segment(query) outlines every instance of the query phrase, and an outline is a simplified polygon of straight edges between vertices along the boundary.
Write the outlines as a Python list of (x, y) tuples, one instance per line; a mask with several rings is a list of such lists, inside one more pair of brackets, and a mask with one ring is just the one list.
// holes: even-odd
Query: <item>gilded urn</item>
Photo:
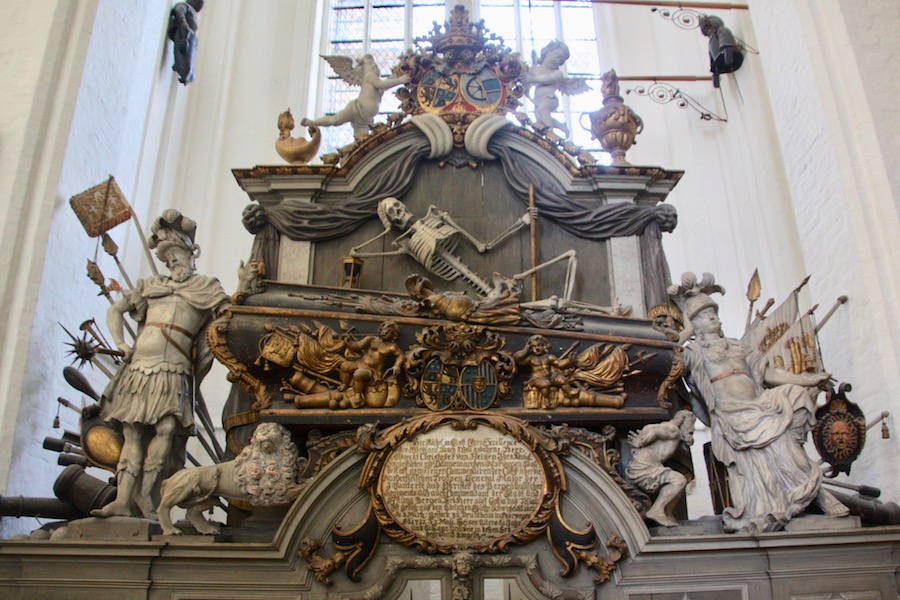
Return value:
[(602, 148), (612, 156), (612, 166), (628, 166), (631, 164), (625, 160), (625, 153), (634, 143), (635, 136), (643, 130), (643, 121), (631, 108), (624, 104), (624, 100), (619, 94), (618, 79), (613, 69), (602, 76), (603, 108), (587, 114), (590, 120), (590, 131), (593, 139), (598, 140)]

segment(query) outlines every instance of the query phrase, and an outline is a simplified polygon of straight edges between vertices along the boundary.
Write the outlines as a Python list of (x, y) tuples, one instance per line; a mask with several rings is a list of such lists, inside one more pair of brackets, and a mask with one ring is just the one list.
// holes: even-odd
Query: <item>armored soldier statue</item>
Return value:
[[(108, 310), (107, 323), (112, 336), (125, 362), (104, 392), (101, 416), (123, 432), (124, 442), (117, 467), (118, 496), (112, 503), (95, 512), (95, 516), (131, 516), (134, 503), (145, 518), (155, 518), (160, 481), (183, 465), (183, 441), (194, 429), (193, 403), (199, 379), (209, 367), (208, 352), (203, 352), (206, 326), (229, 299), (218, 280), (195, 273), (194, 260), (200, 249), (194, 242), (196, 223), (176, 210), (168, 209), (153, 223), (150, 244), (170, 272), (170, 276), (159, 276), (141, 280)], [(130, 312), (141, 326), (133, 347), (125, 342), (123, 329), (125, 312)]]

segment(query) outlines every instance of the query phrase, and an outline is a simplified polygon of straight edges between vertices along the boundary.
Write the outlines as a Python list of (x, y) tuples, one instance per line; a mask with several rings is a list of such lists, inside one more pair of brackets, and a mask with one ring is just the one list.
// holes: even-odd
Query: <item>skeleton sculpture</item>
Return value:
[[(567, 271), (563, 298), (565, 302), (570, 299), (575, 276), (576, 263), (575, 250), (570, 250), (548, 261), (516, 275), (509, 279), (495, 273), (489, 283), (470, 268), (455, 253), (461, 237), (469, 241), (481, 255), (531, 223), (532, 214), (527, 212), (492, 241), (486, 244), (477, 239), (459, 225), (445, 212), (431, 205), (425, 217), (415, 220), (414, 216), (402, 202), (395, 198), (386, 198), (378, 204), (377, 213), (384, 226), (384, 231), (373, 238), (351, 249), (350, 255), (354, 257), (380, 257), (407, 254), (422, 265), (429, 272), (449, 281), (461, 278), (486, 298), (497, 297), (530, 275), (552, 264), (567, 259)], [(403, 231), (392, 243), (398, 249), (382, 252), (360, 252), (360, 249), (387, 235), (394, 226)]]

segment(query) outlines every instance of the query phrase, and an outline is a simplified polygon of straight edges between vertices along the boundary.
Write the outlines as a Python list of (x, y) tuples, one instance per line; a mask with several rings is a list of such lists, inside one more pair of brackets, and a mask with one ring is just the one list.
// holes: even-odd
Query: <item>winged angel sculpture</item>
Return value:
[(568, 46), (563, 42), (556, 40), (551, 42), (541, 50), (539, 58), (535, 57), (535, 65), (531, 67), (526, 79), (527, 83), (535, 86), (532, 99), (534, 106), (534, 116), (537, 125), (554, 129), (558, 129), (568, 136), (569, 132), (566, 125), (552, 117), (553, 111), (557, 110), (560, 102), (556, 92), (560, 91), (568, 95), (574, 95), (592, 90), (583, 79), (567, 77), (561, 69), (562, 65), (570, 58), (570, 52)]
[(304, 118), (301, 123), (304, 126), (337, 126), (350, 123), (356, 139), (367, 135), (377, 113), (385, 90), (409, 82), (409, 75), (403, 75), (396, 77), (381, 78), (379, 68), (371, 54), (365, 54), (354, 67), (352, 58), (338, 55), (322, 56), (341, 79), (350, 85), (361, 87), (358, 97), (352, 100), (341, 110), (333, 115), (327, 115), (314, 119)]

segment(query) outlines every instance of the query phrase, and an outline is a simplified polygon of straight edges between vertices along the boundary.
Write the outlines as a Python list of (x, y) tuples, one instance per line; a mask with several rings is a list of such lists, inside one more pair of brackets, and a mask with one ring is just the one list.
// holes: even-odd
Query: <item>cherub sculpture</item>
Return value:
[(532, 335), (523, 349), (514, 353), (513, 357), (517, 365), (530, 367), (531, 375), (525, 384), (525, 403), (527, 408), (554, 408), (560, 404), (556, 396), (560, 393), (567, 397), (577, 397), (579, 391), (573, 390), (568, 373), (574, 366), (574, 358), (570, 356), (571, 350), (562, 356), (558, 357), (550, 353), (550, 344), (543, 335)]
[(535, 64), (530, 70), (526, 78), (526, 83), (535, 85), (532, 100), (534, 107), (534, 116), (537, 127), (546, 127), (552, 129), (558, 129), (568, 136), (569, 132), (565, 124), (553, 118), (552, 113), (559, 108), (559, 99), (556, 92), (560, 91), (568, 95), (574, 95), (592, 90), (583, 79), (567, 77), (561, 68), (571, 55), (566, 43), (556, 40), (551, 42), (541, 50), (539, 58), (535, 57)]
[(645, 516), (666, 527), (671, 527), (677, 524), (673, 516), (672, 511), (679, 496), (688, 484), (687, 478), (682, 474), (664, 465), (675, 453), (682, 442), (688, 446), (692, 446), (695, 417), (691, 411), (680, 410), (671, 421), (647, 425), (638, 431), (629, 433), (629, 441), (634, 451), (633, 459), (626, 468), (626, 474), (636, 486), (648, 493), (658, 492), (657, 498)]
[(378, 336), (370, 335), (358, 340), (349, 335), (345, 336), (344, 342), (349, 356), (340, 366), (341, 391), (346, 395), (350, 388), (356, 393), (350, 396), (350, 405), (356, 408), (364, 405), (368, 388), (384, 380), (395, 379), (399, 376), (404, 363), (405, 355), (396, 342), (400, 334), (399, 326), (394, 321), (385, 321), (378, 327)]
[(352, 58), (344, 56), (322, 56), (329, 64), (337, 75), (348, 84), (361, 87), (358, 97), (347, 104), (342, 110), (331, 116), (323, 116), (316, 119), (305, 118), (300, 123), (305, 126), (337, 126), (350, 123), (356, 139), (367, 135), (377, 113), (385, 90), (404, 84), (410, 80), (408, 75), (381, 79), (379, 68), (372, 55), (366, 53), (354, 68)]
[[(461, 238), (468, 240), (480, 254), (489, 251), (531, 222), (531, 212), (527, 211), (514, 223), (490, 242), (486, 244), (478, 240), (453, 220), (450, 215), (432, 205), (425, 217), (417, 220), (404, 204), (396, 198), (387, 198), (378, 203), (377, 212), (385, 231), (351, 249), (350, 256), (363, 258), (408, 255), (421, 264), (429, 272), (449, 281), (462, 278), (481, 294), (489, 299), (504, 295), (513, 285), (541, 269), (562, 260), (568, 260), (568, 266), (563, 300), (570, 299), (575, 276), (576, 260), (574, 249), (509, 279), (495, 273), (489, 283), (465, 265), (455, 252)], [(398, 249), (379, 252), (361, 252), (360, 249), (380, 239), (391, 232), (393, 226), (402, 232), (392, 243)]]

